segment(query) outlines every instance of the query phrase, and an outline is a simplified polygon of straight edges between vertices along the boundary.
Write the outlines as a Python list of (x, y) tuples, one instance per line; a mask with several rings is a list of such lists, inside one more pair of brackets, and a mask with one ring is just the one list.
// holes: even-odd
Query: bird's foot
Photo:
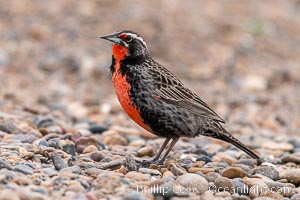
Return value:
[(153, 163), (157, 165), (163, 165), (164, 160), (160, 159), (153, 162)]
[(145, 168), (149, 168), (151, 164), (160, 165), (164, 164), (163, 163), (163, 160), (162, 159), (158, 160), (152, 160), (154, 159), (150, 160), (144, 160), (140, 163), (140, 167)]
[(151, 163), (152, 165), (152, 160), (143, 160), (141, 163), (140, 167), (144, 168), (148, 168), (150, 165)]

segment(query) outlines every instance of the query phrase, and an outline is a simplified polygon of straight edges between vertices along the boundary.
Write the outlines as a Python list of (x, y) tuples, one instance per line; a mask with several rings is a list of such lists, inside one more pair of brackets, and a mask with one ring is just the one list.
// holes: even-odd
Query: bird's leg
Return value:
[(170, 140), (170, 138), (166, 138), (166, 139), (159, 150), (155, 156), (151, 161), (152, 162), (153, 162), (159, 159), (164, 149), (169, 142)]
[(161, 159), (155, 162), (158, 164), (162, 164), (168, 155), (169, 153), (172, 149), (179, 139), (179, 137), (175, 138), (173, 138), (172, 142), (171, 142), (169, 147), (165, 153), (162, 159)]
[(142, 164), (141, 166), (143, 167), (147, 167), (152, 163), (153, 163), (159, 159), (164, 149), (169, 142), (171, 138), (166, 138), (166, 139), (157, 153), (152, 160), (144, 160), (143, 159)]

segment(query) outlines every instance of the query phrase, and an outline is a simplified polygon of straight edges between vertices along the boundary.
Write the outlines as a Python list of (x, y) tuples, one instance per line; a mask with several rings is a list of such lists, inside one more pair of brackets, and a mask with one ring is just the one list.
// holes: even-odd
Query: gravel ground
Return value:
[[(161, 199), (181, 200), (192, 199), (300, 199), (300, 56), (300, 4), (298, 0), (284, 1), (240, 1), (236, 0), (208, 1), (117, 1), (83, 1), (61, 0), (45, 1), (31, 0), (25, 1), (12, 0), (0, 2), (0, 78), (1, 82), (0, 97), (0, 200), (84, 199), (124, 199), (128, 200)], [(138, 127), (123, 112), (115, 96), (109, 76), (109, 67), (111, 60), (110, 45), (97, 37), (123, 28), (135, 30), (144, 36), (153, 56), (182, 79), (187, 85), (197, 93), (221, 116), (227, 120), (226, 128), (266, 160), (261, 166), (242, 152), (229, 144), (205, 137), (183, 138), (178, 142), (165, 163), (160, 166), (154, 164), (145, 169), (140, 162), (153, 156), (163, 141)]]

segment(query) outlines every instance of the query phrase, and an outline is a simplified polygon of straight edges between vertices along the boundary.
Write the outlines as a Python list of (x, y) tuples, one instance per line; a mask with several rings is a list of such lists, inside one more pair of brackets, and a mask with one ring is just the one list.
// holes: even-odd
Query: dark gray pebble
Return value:
[(85, 189), (91, 188), (89, 187), (91, 186), (89, 182), (83, 179), (78, 179), (78, 180)]
[(44, 146), (49, 147), (49, 144), (47, 140), (43, 139), (41, 139), (39, 143), (40, 146)]
[(16, 134), (15, 133), (14, 138), (22, 142), (23, 143), (32, 143), (36, 140), (38, 139), (35, 135), (29, 134)]
[(49, 147), (54, 147), (52, 148), (58, 149), (59, 145), (59, 138), (55, 138), (48, 140)]
[(196, 160), (197, 161), (204, 161), (205, 163), (212, 162), (211, 158), (207, 156), (203, 155), (199, 156)]
[(91, 126), (90, 124), (89, 131), (91, 131), (93, 133), (98, 133), (99, 134), (107, 130), (107, 127), (104, 126), (99, 124), (92, 124)]
[(90, 156), (93, 161), (99, 162), (106, 156), (104, 154), (99, 151), (96, 151), (92, 153), (91, 156)]
[(234, 192), (239, 194), (242, 195), (248, 195), (249, 193), (249, 187), (245, 184), (244, 183), (242, 178), (234, 178), (233, 180), (232, 178), (232, 183), (234, 188)]
[(14, 121), (9, 119), (4, 119), (0, 121), (0, 131), (2, 131), (8, 133), (15, 134), (22, 133), (22, 131), (16, 126)]
[(13, 170), (19, 172), (20, 172), (27, 175), (28, 174), (33, 174), (33, 170), (30, 166), (23, 164), (19, 164), (15, 166), (14, 166)]
[(154, 188), (152, 189), (154, 189), (153, 193), (155, 197), (159, 197), (160, 196), (164, 198), (162, 199), (171, 199), (174, 195), (175, 197), (175, 193), (173, 188), (174, 187), (169, 184), (164, 184), (159, 186), (158, 185)]
[(56, 176), (58, 177), (54, 177), (53, 182), (54, 190), (57, 190), (58, 191), (62, 189), (62, 186), (64, 186), (68, 185), (69, 179), (65, 177)]
[(249, 166), (254, 166), (255, 164), (255, 160), (253, 159), (242, 159), (238, 160), (235, 164), (241, 164)]
[(3, 178), (1, 179), (3, 180), (8, 180), (14, 178), (18, 176), (16, 172), (6, 169), (1, 169), (0, 172), (0, 176), (5, 177)]
[(60, 170), (69, 166), (67, 164), (65, 161), (58, 153), (54, 152), (51, 154), (51, 158), (53, 163), (55, 167), (55, 169)]
[(191, 158), (184, 158), (180, 160), (180, 166), (185, 168), (186, 169), (187, 169), (193, 166), (194, 163), (193, 162)]
[(108, 157), (104, 157), (101, 161), (103, 163), (109, 162), (112, 161), (112, 158)]
[(33, 188), (32, 191), (35, 192), (45, 195), (48, 195), (48, 192), (46, 188), (38, 186), (38, 187)]
[(64, 172), (71, 172), (76, 174), (80, 174), (81, 172), (81, 170), (79, 166), (74, 165), (74, 166), (64, 168), (59, 171)]
[(221, 176), (219, 173), (214, 172), (210, 172), (204, 175), (204, 176), (208, 182), (214, 182), (217, 178)]
[(69, 143), (67, 144), (66, 144), (62, 147), (64, 152), (65, 152), (73, 156), (77, 155), (76, 154), (75, 149), (75, 145), (73, 143)]
[(11, 170), (12, 168), (9, 163), (2, 159), (0, 159), (0, 169), (5, 168)]
[(16, 191), (20, 188), (19, 185), (15, 184), (17, 183), (10, 183), (12, 182), (6, 184), (5, 183), (4, 188), (14, 190)]
[(98, 143), (98, 149), (102, 150), (106, 149), (106, 148), (102, 141), (98, 141), (97, 145)]
[(85, 148), (85, 146), (83, 145), (76, 145), (75, 150), (77, 153), (83, 153), (83, 152)]
[(261, 174), (265, 176), (270, 178), (275, 181), (279, 179), (279, 173), (276, 169), (271, 166), (261, 166), (256, 168), (255, 168), (252, 173), (253, 175), (257, 174)]
[(198, 149), (197, 149), (191, 153), (193, 153), (198, 155), (209, 156), (213, 156), (213, 155), (208, 153), (206, 150), (200, 148)]
[(49, 115), (40, 115), (36, 117), (33, 121), (35, 125), (39, 128), (46, 128), (53, 125), (56, 125), (56, 123), (53, 117)]
[(58, 174), (56, 170), (52, 168), (44, 168), (42, 169), (43, 173), (44, 173), (48, 175), (50, 177), (56, 176)]

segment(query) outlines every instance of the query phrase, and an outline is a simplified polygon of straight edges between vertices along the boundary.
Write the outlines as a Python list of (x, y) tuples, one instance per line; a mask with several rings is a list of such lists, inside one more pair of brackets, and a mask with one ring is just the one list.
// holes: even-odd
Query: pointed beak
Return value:
[(118, 35), (117, 35), (115, 33), (108, 35), (100, 36), (100, 38), (107, 40), (111, 42), (119, 44), (123, 44), (122, 40), (119, 38), (118, 39)]

